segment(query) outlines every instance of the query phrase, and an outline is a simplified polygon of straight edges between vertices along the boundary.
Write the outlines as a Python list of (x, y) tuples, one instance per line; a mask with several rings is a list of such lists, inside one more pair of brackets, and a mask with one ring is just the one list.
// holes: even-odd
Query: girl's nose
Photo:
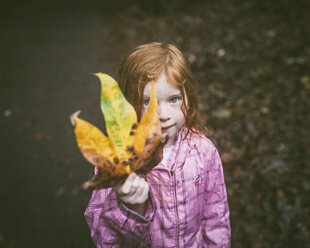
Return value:
[(160, 121), (165, 122), (163, 121), (167, 121), (170, 119), (169, 112), (169, 111), (167, 107), (168, 106), (158, 105), (158, 114)]

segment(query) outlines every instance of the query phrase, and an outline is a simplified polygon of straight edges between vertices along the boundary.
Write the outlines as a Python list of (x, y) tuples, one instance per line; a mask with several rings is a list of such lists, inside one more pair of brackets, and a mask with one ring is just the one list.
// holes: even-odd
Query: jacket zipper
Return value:
[[(174, 170), (170, 170), (170, 173), (173, 178), (174, 184), (175, 203), (176, 215), (177, 218), (176, 223), (177, 224), (176, 228), (177, 234), (176, 232), (177, 238), (177, 247), (180, 247), (179, 242), (179, 219), (178, 208), (177, 197), (176, 180), (175, 172)], [(181, 145), (180, 143), (175, 159), (175, 162), (173, 167), (171, 168), (176, 168), (176, 165), (178, 160), (180, 149), (179, 149)]]
[(176, 217), (177, 217), (176, 224), (177, 224), (176, 227), (177, 243), (177, 247), (179, 247), (179, 220), (178, 209), (177, 196), (176, 183), (176, 179), (175, 174), (173, 170), (171, 170), (170, 173), (173, 178), (174, 182), (174, 187), (175, 201)]

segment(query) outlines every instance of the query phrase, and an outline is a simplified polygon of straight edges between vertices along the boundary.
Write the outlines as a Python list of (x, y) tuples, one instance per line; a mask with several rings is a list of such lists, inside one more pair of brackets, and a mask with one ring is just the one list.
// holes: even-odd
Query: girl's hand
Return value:
[(149, 186), (145, 179), (139, 176), (134, 173), (133, 173), (128, 176), (128, 177), (125, 182), (121, 185), (115, 187), (116, 191), (118, 195), (121, 200), (128, 204), (141, 204), (145, 202), (148, 198)]

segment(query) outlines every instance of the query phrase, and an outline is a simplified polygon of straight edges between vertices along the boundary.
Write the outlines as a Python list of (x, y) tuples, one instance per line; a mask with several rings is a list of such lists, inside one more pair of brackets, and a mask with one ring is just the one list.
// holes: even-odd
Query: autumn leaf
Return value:
[(100, 79), (101, 85), (101, 95), (100, 102), (105, 121), (108, 136), (106, 136), (96, 127), (78, 117), (80, 110), (71, 115), (71, 121), (75, 128), (76, 141), (81, 152), (86, 159), (93, 165), (97, 167), (98, 173), (84, 184), (84, 188), (102, 188), (111, 187), (123, 182), (131, 172), (135, 172), (145, 174), (149, 173), (156, 164), (160, 162), (162, 158), (163, 143), (161, 143), (161, 129), (157, 111), (157, 100), (154, 80), (151, 84), (151, 94), (149, 106), (141, 121), (138, 124), (137, 115), (133, 107), (124, 97), (116, 81), (107, 74), (97, 73), (96, 76)]

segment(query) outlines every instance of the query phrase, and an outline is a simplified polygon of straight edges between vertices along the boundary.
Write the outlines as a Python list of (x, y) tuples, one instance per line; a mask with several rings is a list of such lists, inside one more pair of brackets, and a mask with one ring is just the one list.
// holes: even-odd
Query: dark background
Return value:
[(205, 0), (184, 1), (170, 0), (66, 1), (17, 1), (1, 0), (0, 7), (0, 148), (1, 153), (0, 194), (0, 247), (93, 247), (83, 213), (90, 197), (90, 191), (81, 190), (80, 186), (88, 177), (91, 167), (83, 158), (77, 148), (68, 116), (80, 108), (82, 111), (81, 117), (102, 128), (103, 120), (99, 105), (99, 81), (89, 74), (95, 72), (105, 72), (115, 77), (122, 58), (136, 45), (153, 41), (165, 41), (173, 43), (183, 51), (189, 59), (198, 84), (201, 106), (208, 127), (212, 133), (210, 137), (219, 149), (223, 161), (231, 211), (232, 237), (232, 247), (309, 247), (310, 182), (309, 145), (310, 48), (309, 11), (309, 0), (283, 0), (279, 1), (257, 0)]

